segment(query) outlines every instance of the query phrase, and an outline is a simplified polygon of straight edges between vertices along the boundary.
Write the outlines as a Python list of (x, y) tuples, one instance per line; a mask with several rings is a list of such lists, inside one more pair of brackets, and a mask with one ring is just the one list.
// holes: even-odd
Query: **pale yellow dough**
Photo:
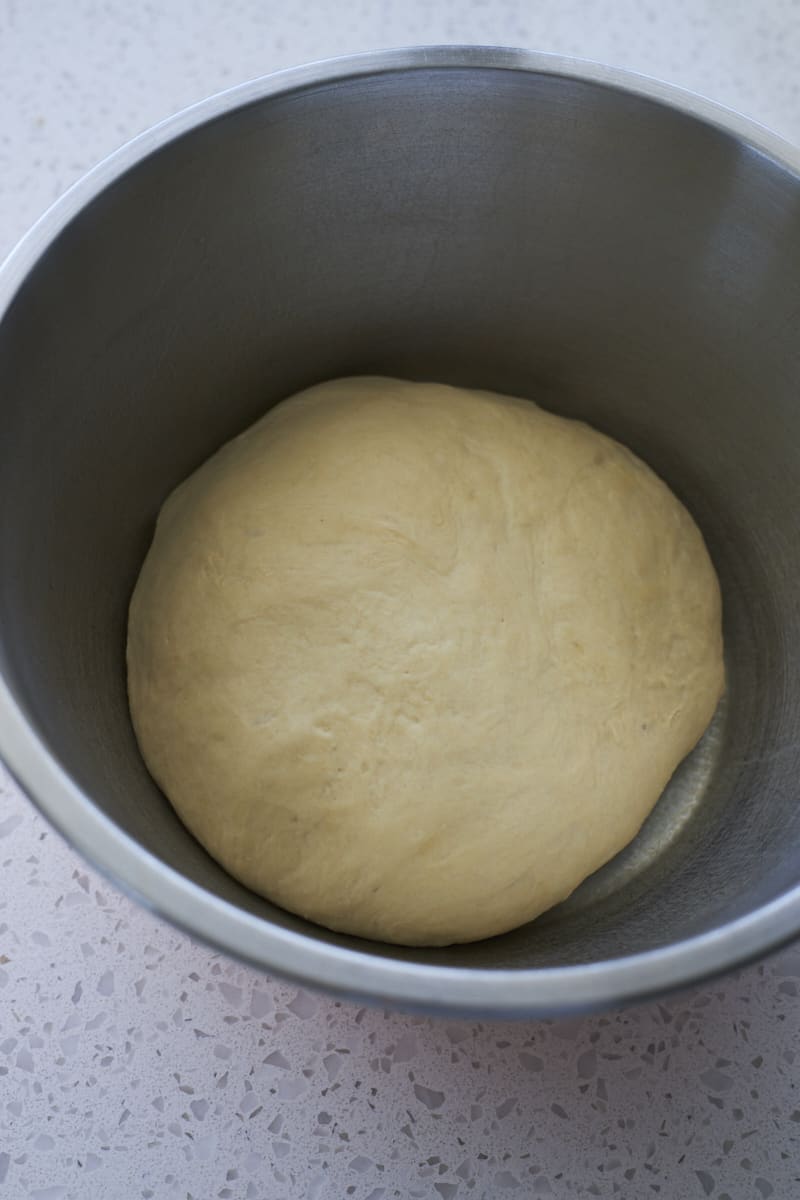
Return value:
[(483, 938), (518, 926), (561, 900), (634, 837), (679, 762), (701, 737), (724, 685), (719, 586), (701, 535), (687, 512), (665, 485), (629, 451), (587, 426), (549, 414), (529, 402), (483, 392), (379, 378), (352, 378), (321, 384), (282, 403), (202, 466), (166, 502), (131, 602), (128, 643), (129, 698), (136, 732), (148, 767), (190, 830), (236, 878), (286, 908), (339, 931), (400, 943), (437, 945)]

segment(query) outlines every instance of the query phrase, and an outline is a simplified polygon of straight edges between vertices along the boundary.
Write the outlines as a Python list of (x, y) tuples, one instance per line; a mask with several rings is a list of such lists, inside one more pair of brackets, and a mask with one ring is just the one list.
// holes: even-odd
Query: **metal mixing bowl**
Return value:
[[(766, 952), (800, 929), (800, 159), (770, 134), (694, 96), (600, 67), (502, 49), (424, 48), (356, 57), (267, 77), (200, 104), (143, 135), (98, 167), (51, 210), (17, 249), (0, 273), (0, 752), (43, 812), (87, 858), (148, 905), (198, 936), (265, 968), (318, 986), (402, 1006), (517, 1016), (601, 1006), (673, 988)], [(364, 372), (449, 381), (530, 396), (563, 414), (584, 418), (629, 445), (661, 474), (690, 508), (704, 532), (722, 582), (729, 679), (728, 700), (702, 744), (680, 771), (636, 842), (553, 913), (509, 935), (472, 945), (428, 952), (360, 942), (310, 925), (251, 894), (222, 871), (184, 829), (142, 766), (126, 705), (124, 649), (127, 602), (160, 504), (177, 482), (274, 401), (317, 380)]]

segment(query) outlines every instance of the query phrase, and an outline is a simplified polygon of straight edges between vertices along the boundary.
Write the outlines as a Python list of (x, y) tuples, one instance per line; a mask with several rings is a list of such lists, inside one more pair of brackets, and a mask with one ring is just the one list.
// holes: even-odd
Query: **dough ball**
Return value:
[(701, 535), (687, 512), (665, 485), (627, 449), (583, 424), (547, 413), (530, 402), (484, 392), (380, 378), (350, 378), (318, 385), (280, 404), (196, 471), (165, 503), (130, 605), (128, 675), (131, 712), (144, 759), (183, 821), (230, 874), (285, 908), (335, 930), (396, 943), (439, 945), (489, 937), (526, 922), (562, 899), (632, 839), (681, 760), (697, 742), (712, 716), (724, 685), (719, 586)]

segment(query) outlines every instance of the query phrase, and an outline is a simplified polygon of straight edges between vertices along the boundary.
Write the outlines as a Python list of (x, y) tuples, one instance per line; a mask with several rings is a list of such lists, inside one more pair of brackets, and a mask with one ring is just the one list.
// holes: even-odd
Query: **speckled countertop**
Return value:
[[(800, 1197), (800, 948), (668, 1002), (580, 1020), (518, 1024), (449, 1022), (363, 1010), (276, 983), (196, 944), (124, 899), (67, 849), (5, 777), (0, 779), (0, 1197), (70, 1200), (148, 1198), (280, 1200), (571, 1196), (734, 1200)], [(47, 205), (96, 160), (148, 124), (218, 89), (273, 69), (332, 54), (423, 41), (507, 43), (596, 58), (661, 76), (733, 105), (800, 144), (800, 3), (796, 0), (604, 0), (396, 0), (368, 3), (170, 0), (162, 4), (0, 0), (0, 256)]]

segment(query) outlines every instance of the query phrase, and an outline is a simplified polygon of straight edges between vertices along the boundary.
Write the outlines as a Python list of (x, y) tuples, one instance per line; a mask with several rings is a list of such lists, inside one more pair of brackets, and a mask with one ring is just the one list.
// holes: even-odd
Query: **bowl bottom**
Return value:
[(729, 701), (727, 693), (722, 699), (708, 728), (694, 749), (677, 768), (664, 791), (634, 840), (605, 865), (586, 879), (566, 900), (541, 916), (539, 922), (565, 920), (589, 910), (623, 890), (630, 892), (647, 884), (651, 872), (669, 868), (669, 859), (680, 851), (680, 841), (692, 821), (703, 821), (703, 807), (715, 790), (715, 777), (720, 767), (724, 746), (725, 725)]

